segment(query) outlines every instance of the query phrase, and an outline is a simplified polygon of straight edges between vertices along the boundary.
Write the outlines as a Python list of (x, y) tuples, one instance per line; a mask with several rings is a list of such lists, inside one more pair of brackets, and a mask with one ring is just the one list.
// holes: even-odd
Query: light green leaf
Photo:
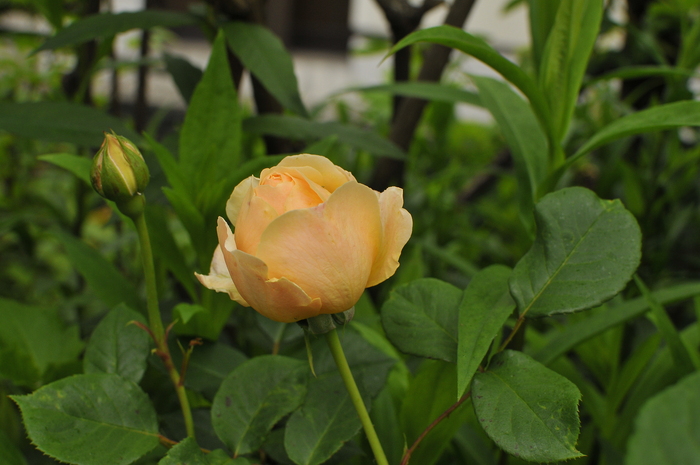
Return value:
[(188, 323), (192, 317), (199, 313), (205, 313), (206, 309), (200, 305), (184, 303), (180, 303), (174, 307), (173, 312), (173, 318), (184, 324)]
[(287, 109), (303, 117), (309, 117), (299, 94), (297, 81), (291, 56), (279, 38), (267, 28), (257, 24), (235, 21), (223, 25), (222, 29), (233, 52), (241, 61), (246, 69), (253, 73), (271, 94)]
[(146, 324), (144, 318), (138, 313), (121, 303), (107, 314), (93, 332), (86, 348), (83, 364), (85, 373), (113, 373), (136, 383), (140, 381), (146, 369), (147, 359), (150, 353), (151, 338), (145, 330), (129, 323), (136, 321)]
[(195, 24), (197, 19), (193, 16), (175, 12), (153, 10), (149, 9), (137, 12), (127, 12), (116, 14), (106, 13), (90, 16), (77, 21), (62, 29), (33, 52), (34, 53), (44, 50), (52, 50), (58, 48), (77, 45), (93, 39), (109, 37), (133, 29), (147, 29), (158, 26), (163, 27), (174, 27)]
[[(566, 326), (563, 330), (553, 335), (548, 343), (534, 354), (534, 358), (547, 366), (559, 357), (578, 345), (612, 328), (637, 317), (649, 310), (649, 304), (642, 296), (614, 306), (610, 306), (603, 311), (594, 314), (581, 321)], [(663, 289), (650, 293), (659, 304), (669, 304), (681, 301), (700, 294), (700, 282), (676, 285), (667, 289)]]
[(519, 67), (504, 57), (483, 40), (455, 27), (444, 25), (425, 29), (414, 32), (405, 37), (394, 46), (388, 54), (392, 54), (405, 47), (418, 42), (427, 42), (436, 43), (459, 50), (483, 62), (498, 72), (507, 80), (513, 84), (525, 94), (543, 128), (550, 128), (550, 117), (544, 96), (533, 79), (529, 76)]
[(262, 135), (272, 135), (297, 140), (321, 139), (336, 135), (339, 141), (361, 150), (365, 150), (372, 155), (403, 160), (406, 156), (404, 152), (392, 142), (373, 131), (337, 122), (316, 122), (293, 116), (277, 115), (266, 115), (249, 118), (243, 121), (243, 129), (247, 132)]
[(663, 77), (688, 78), (694, 75), (693, 71), (675, 67), (665, 66), (623, 66), (601, 75), (586, 81), (587, 86), (597, 82), (618, 78), (621, 79), (634, 79), (659, 76)]
[(539, 84), (548, 104), (557, 144), (563, 139), (567, 132), (573, 113), (587, 64), (599, 31), (603, 12), (603, 3), (599, 0), (569, 0), (560, 1), (554, 23), (550, 31), (544, 48), (539, 71)]
[(608, 201), (599, 199), (594, 193), (584, 188), (575, 187), (561, 190), (544, 197), (535, 207), (535, 219), (537, 227), (537, 235), (532, 247), (515, 267), (510, 282), (510, 290), (521, 314), (530, 317), (538, 317), (584, 310), (601, 304), (622, 290), (638, 266), (641, 256), (641, 233), (634, 217), (627, 211), (619, 200)]
[(83, 346), (76, 326), (66, 327), (55, 310), (26, 305), (12, 300), (0, 298), (0, 370), (0, 378), (10, 379), (17, 385), (33, 388), (37, 386), (49, 369), (77, 360)]
[(487, 371), (476, 375), (472, 384), (472, 396), (474, 408), (481, 425), (492, 440), (502, 449), (510, 454), (528, 461), (547, 462), (566, 460), (582, 456), (575, 447), (579, 432), (578, 403), (582, 395), (572, 382), (535, 361), (521, 352), (507, 350), (494, 356)]
[(299, 360), (286, 357), (269, 355), (256, 357), (240, 365), (224, 381), (214, 399), (212, 410), (212, 423), (218, 436), (233, 452), (235, 456), (252, 452), (258, 449), (273, 426), (283, 417), (299, 407), (306, 391), (306, 364)]
[(473, 92), (443, 84), (428, 82), (395, 82), (397, 83), (351, 88), (343, 92), (384, 92), (407, 97), (413, 97), (433, 101), (440, 101), (450, 103), (465, 103), (480, 107), (484, 106), (478, 93)]
[(683, 379), (675, 385), (665, 390), (648, 401), (641, 410), (635, 422), (635, 431), (629, 440), (625, 461), (626, 465), (695, 465), (700, 459), (700, 424), (697, 413), (700, 409), (700, 372), (696, 372)]
[[(427, 427), (457, 401), (457, 375), (455, 365), (440, 361), (424, 360), (412, 381), (404, 398), (400, 414), (401, 427), (408, 447), (410, 447), (418, 437)], [(426, 465), (430, 465), (436, 462), (468, 415), (466, 405), (461, 405), (448, 416), (441, 421), (422, 441), (420, 445), (411, 456), (411, 463)]]
[(474, 374), (487, 354), (492, 342), (507, 319), (514, 312), (515, 306), (509, 292), (508, 283), (512, 270), (506, 266), (498, 265), (492, 265), (476, 274), (469, 283), (460, 306), (459, 315), (459, 333), (457, 359), (457, 397), (461, 397), (465, 393)]
[(403, 352), (424, 357), (439, 359), (452, 362), (457, 361), (457, 348), (459, 308), (463, 292), (451, 284), (432, 278), (424, 278), (393, 289), (381, 312), (382, 323), (389, 340)]
[(92, 163), (91, 159), (68, 153), (58, 153), (54, 154), (48, 154), (39, 156), (38, 159), (56, 165), (69, 171), (89, 185), (91, 185), (90, 175)]
[(602, 146), (620, 138), (642, 133), (658, 131), (688, 126), (700, 126), (700, 101), (682, 101), (657, 106), (630, 114), (612, 122), (596, 133), (571, 156), (566, 159), (565, 163), (552, 173), (548, 177), (538, 188), (540, 195), (544, 194), (552, 190), (565, 171), (584, 155)]
[(180, 134), (179, 157), (180, 171), (187, 174), (185, 179), (192, 195), (199, 194), (194, 200), (195, 206), (207, 208), (200, 201), (199, 196), (208, 190), (200, 188), (222, 178), (239, 164), (241, 132), (240, 126), (241, 116), (236, 91), (233, 84), (228, 63), (224, 34), (220, 32), (214, 43), (208, 66), (191, 99)]
[(55, 234), (63, 245), (72, 263), (98, 297), (109, 307), (115, 307), (123, 302), (132, 309), (140, 309), (141, 307), (137, 292), (133, 285), (120, 274), (113, 265), (106, 260), (100, 253), (77, 238), (63, 232), (56, 232)]
[(545, 45), (555, 20), (556, 14), (561, 0), (528, 0), (529, 8), (528, 7), (530, 31), (532, 40), (532, 52), (535, 69), (539, 70)]
[(114, 374), (87, 374), (68, 377), (41, 388), (30, 395), (11, 397), (19, 405), (29, 437), (41, 451), (61, 461), (86, 465), (127, 465), (144, 455), (159, 444), (156, 413), (148, 397), (137, 385)]
[(531, 231), (534, 227), (532, 213), (537, 194), (537, 188), (544, 179), (548, 171), (548, 151), (546, 137), (536, 120), (530, 106), (505, 83), (491, 78), (472, 76), (472, 79), (479, 89), (480, 97), (485, 107), (491, 112), (498, 124), (511, 151), (513, 157), (518, 185), (518, 198), (520, 206), (520, 216), (526, 227)]
[(0, 129), (24, 137), (51, 142), (66, 142), (84, 146), (99, 147), (104, 138), (104, 133), (113, 130), (118, 134), (126, 137), (138, 145), (141, 139), (135, 132), (124, 125), (122, 121), (97, 109), (83, 105), (66, 102), (50, 102), (28, 102), (24, 103), (6, 102), (0, 103)]

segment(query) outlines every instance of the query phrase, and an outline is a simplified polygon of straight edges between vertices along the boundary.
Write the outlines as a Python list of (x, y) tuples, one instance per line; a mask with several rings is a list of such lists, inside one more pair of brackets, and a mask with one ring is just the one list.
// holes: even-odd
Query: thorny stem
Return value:
[[(154, 263), (150, 239), (143, 209), (141, 204), (141, 208), (134, 208), (132, 215), (123, 210), (132, 219), (136, 227), (141, 247), (141, 255), (147, 291), (147, 308), (150, 331), (156, 345), (155, 353), (161, 358), (167, 370), (176, 392), (182, 411), (188, 437), (195, 437), (194, 424), (188, 398), (179, 373), (174, 365), (167, 342), (167, 331), (164, 330), (159, 309)], [(141, 195), (138, 202), (146, 203)]]
[(469, 391), (460, 398), (456, 403), (451, 406), (431, 423), (414, 442), (410, 448), (405, 453), (401, 462), (401, 465), (408, 465), (412, 454), (429, 432), (437, 426), (440, 422), (446, 418), (465, 401), (470, 397), (472, 391)]
[(326, 333), (326, 340), (344, 383), (363, 426), (365, 433), (378, 465), (388, 465), (388, 461), (383, 450), (378, 437), (363, 401), (343, 351), (336, 328)]

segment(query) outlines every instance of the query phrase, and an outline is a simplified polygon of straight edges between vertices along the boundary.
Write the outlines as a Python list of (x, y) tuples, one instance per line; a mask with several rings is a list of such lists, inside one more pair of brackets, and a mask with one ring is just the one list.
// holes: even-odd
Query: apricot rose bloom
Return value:
[(251, 176), (236, 186), (226, 205), (227, 216), (235, 228), (235, 236), (224, 219), (219, 217), (217, 229), (219, 244), (214, 254), (209, 275), (196, 275), (203, 285), (219, 292), (227, 292), (232, 299), (245, 306), (249, 306), (270, 319), (281, 322), (293, 322), (323, 314), (334, 314), (350, 309), (359, 299), (364, 289), (382, 282), (395, 273), (401, 251), (411, 235), (412, 217), (403, 207), (403, 191), (393, 186), (380, 193), (356, 181), (353, 175), (321, 156), (304, 154), (284, 158), (277, 166), (262, 171), (259, 179)]

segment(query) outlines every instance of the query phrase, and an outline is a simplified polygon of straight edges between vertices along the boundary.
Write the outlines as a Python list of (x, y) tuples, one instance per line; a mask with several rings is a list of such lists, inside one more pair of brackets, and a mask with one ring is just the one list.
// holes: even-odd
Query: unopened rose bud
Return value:
[(105, 133), (105, 138), (93, 161), (91, 173), (92, 186), (104, 198), (118, 202), (123, 202), (142, 192), (149, 182), (149, 173), (148, 168), (141, 154), (134, 144), (124, 137)]

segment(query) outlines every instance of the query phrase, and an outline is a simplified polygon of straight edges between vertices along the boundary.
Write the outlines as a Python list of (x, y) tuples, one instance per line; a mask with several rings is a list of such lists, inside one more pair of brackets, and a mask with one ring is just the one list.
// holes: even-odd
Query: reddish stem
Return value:
[(451, 406), (431, 423), (414, 442), (410, 448), (405, 453), (401, 462), (401, 465), (408, 465), (412, 454), (431, 430), (437, 426), (440, 422), (446, 418), (465, 401), (470, 397), (471, 391), (469, 391), (459, 399), (456, 403)]

